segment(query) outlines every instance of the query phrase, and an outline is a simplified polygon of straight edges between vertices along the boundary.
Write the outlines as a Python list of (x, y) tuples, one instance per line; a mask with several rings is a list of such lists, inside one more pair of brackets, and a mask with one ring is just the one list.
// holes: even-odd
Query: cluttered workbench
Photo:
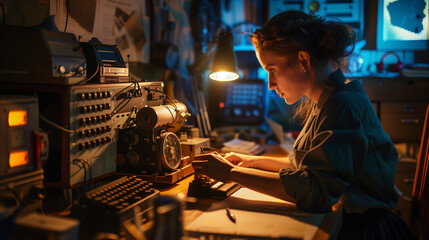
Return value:
[[(98, 41), (79, 42), (73, 34), (30, 28), (1, 26), (2, 39), (1, 50), (7, 53), (0, 59), (6, 70), (0, 73), (0, 106), (4, 110), (0, 116), (6, 130), (0, 141), (7, 144), (2, 152), (0, 182), (0, 236), (4, 239), (135, 239), (225, 238), (276, 239), (280, 238), (297, 239), (327, 239), (336, 235), (341, 217), (341, 211), (324, 214), (316, 214), (298, 211), (295, 205), (243, 188), (234, 183), (224, 183), (206, 178), (194, 178), (191, 162), (200, 149), (212, 146), (207, 134), (193, 134), (204, 133), (191, 124), (189, 130), (184, 123), (190, 116), (186, 105), (164, 94), (164, 82), (138, 79), (130, 75), (128, 66), (116, 46), (104, 44)], [(278, 145), (266, 145), (265, 154), (273, 156), (286, 155)], [(206, 114), (194, 114), (197, 120)], [(41, 49), (42, 53), (35, 52), (28, 49)], [(22, 59), (41, 59), (26, 62)], [(17, 44), (24, 47), (9, 47)]]
[[(80, 206), (74, 204), (68, 205), (59, 189), (47, 189), (40, 216), (54, 217), (53, 222), (58, 227), (49, 234), (58, 237), (53, 239), (229, 239), (233, 238), (248, 239), (335, 239), (341, 226), (341, 208), (329, 213), (311, 213), (297, 210), (295, 205), (242, 187), (225, 198), (221, 197), (189, 197), (189, 186), (195, 179), (193, 174), (183, 178), (173, 184), (147, 183), (138, 182), (136, 186), (148, 192), (151, 200), (132, 208), (131, 214), (124, 212), (101, 209), (87, 201), (90, 196), (99, 196), (100, 188), (109, 189), (109, 194), (120, 193), (115, 190), (122, 189), (114, 184), (125, 177), (115, 174), (104, 179), (93, 183), (93, 189), (80, 188)], [(284, 152), (279, 145), (263, 145), (266, 151), (263, 155), (272, 156), (285, 156)], [(74, 228), (78, 233), (78, 238), (65, 238), (67, 232), (70, 236), (70, 228)], [(119, 198), (122, 203), (127, 202), (123, 200), (129, 197), (138, 197), (139, 193), (133, 188), (137, 194)], [(136, 183), (136, 177), (131, 177), (129, 181)], [(29, 235), (36, 236), (34, 230)], [(77, 201), (75, 192), (73, 201)], [(110, 205), (115, 200), (109, 200)], [(20, 233), (26, 234), (26, 229)], [(65, 229), (60, 230), (61, 226)]]

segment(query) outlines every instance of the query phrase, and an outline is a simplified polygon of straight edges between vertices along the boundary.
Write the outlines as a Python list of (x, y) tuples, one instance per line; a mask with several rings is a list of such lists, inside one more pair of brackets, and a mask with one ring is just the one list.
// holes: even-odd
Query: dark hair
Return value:
[[(353, 31), (343, 23), (331, 21), (327, 21), (320, 17), (297, 11), (285, 11), (273, 17), (252, 34), (251, 40), (256, 49), (260, 51), (273, 52), (289, 56), (290, 61), (289, 66), (295, 65), (299, 51), (305, 51), (310, 55), (312, 68), (314, 69), (323, 87), (328, 88), (333, 88), (334, 86), (329, 80), (324, 70), (327, 64), (336, 64), (340, 65), (343, 59), (352, 53), (354, 47), (355, 35)], [(308, 99), (304, 99), (299, 105), (295, 114), (295, 118), (299, 118), (304, 122), (309, 115), (315, 103)]]

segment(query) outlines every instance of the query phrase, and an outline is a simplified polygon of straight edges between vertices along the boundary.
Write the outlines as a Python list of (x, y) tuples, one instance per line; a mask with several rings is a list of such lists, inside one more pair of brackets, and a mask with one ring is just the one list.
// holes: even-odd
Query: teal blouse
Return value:
[(280, 170), (280, 177), (284, 188), (287, 194), (296, 199), (297, 207), (302, 210), (315, 211), (331, 211), (333, 205), (340, 201), (343, 207), (347, 213), (355, 212), (361, 213), (371, 208), (393, 209), (396, 205), (398, 199), (398, 195), (394, 188), (394, 183), (398, 157), (397, 152), (390, 138), (383, 129), (371, 103), (360, 82), (352, 81), (346, 84), (346, 79), (340, 69), (328, 76), (337, 86), (334, 90), (325, 90), (322, 94), (296, 141), (290, 158), (296, 169), (287, 168)]

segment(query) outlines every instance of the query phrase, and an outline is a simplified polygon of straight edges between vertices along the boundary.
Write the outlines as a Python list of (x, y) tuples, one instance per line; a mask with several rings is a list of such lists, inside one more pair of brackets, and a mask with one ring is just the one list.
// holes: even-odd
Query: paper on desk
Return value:
[(247, 141), (236, 138), (224, 143), (225, 148), (226, 147), (233, 148), (250, 149), (255, 146), (256, 143), (251, 141)]
[[(185, 227), (185, 230), (189, 236), (198, 236), (202, 234), (227, 235), (246, 237), (277, 238), (285, 237), (292, 239), (312, 239), (316, 233), (318, 227), (323, 220), (324, 214), (300, 214), (296, 210), (295, 205), (245, 188), (242, 188), (220, 203), (213, 206)], [(236, 217), (236, 223), (231, 222), (226, 215), (225, 207), (229, 207)]]
[(265, 151), (263, 147), (256, 143), (251, 141), (247, 141), (236, 138), (237, 139), (234, 139), (224, 143), (224, 147), (221, 150), (221, 152), (226, 153), (233, 152), (245, 154), (250, 155), (258, 155), (264, 152)]
[(295, 141), (296, 140), (290, 137), (286, 137), (284, 132), (283, 129), (282, 125), (281, 125), (274, 121), (268, 118), (265, 118), (265, 120), (272, 130), (274, 134), (280, 143), (280, 148), (287, 152), (289, 154), (293, 152), (293, 146)]
[(282, 125), (281, 125), (274, 121), (266, 117), (265, 120), (272, 130), (274, 134), (280, 143), (283, 143), (284, 141), (284, 133)]
[(269, 212), (277, 214), (300, 215), (308, 215), (308, 213), (302, 212), (298, 212), (295, 204), (264, 194), (242, 187), (237, 191), (227, 198), (222, 202), (226, 207), (244, 210), (248, 210), (265, 212)]

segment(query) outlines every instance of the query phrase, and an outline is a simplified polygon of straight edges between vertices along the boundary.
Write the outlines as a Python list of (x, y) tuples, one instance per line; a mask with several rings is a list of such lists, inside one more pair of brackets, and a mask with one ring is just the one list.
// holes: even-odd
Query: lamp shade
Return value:
[(219, 36), (218, 44), (216, 53), (213, 62), (212, 70), (209, 76), (211, 79), (219, 81), (230, 81), (235, 80), (239, 78), (239, 74), (237, 72), (237, 67), (236, 58), (235, 54), (233, 50), (233, 43), (232, 34), (229, 32), (222, 32)]

